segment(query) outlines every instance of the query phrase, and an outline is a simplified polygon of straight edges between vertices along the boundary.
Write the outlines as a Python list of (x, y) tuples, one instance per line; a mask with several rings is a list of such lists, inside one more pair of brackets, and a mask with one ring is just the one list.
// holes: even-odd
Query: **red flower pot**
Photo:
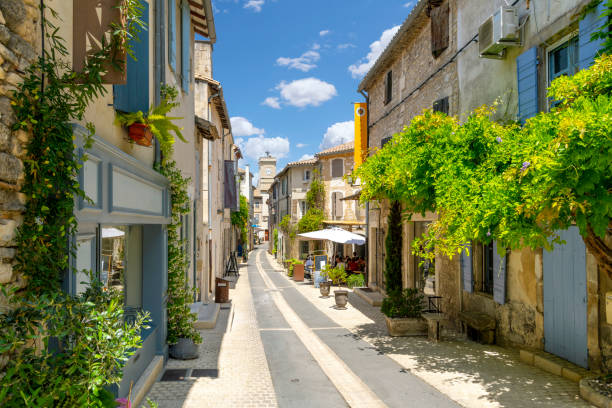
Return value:
[(139, 145), (149, 147), (152, 145), (152, 141), (153, 135), (147, 125), (140, 123), (134, 123), (128, 127), (129, 132), (128, 135), (130, 139), (135, 143)]

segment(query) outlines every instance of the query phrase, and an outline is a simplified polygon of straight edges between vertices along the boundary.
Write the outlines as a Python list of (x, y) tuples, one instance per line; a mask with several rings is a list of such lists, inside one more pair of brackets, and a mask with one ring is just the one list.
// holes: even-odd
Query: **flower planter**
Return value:
[(334, 291), (336, 306), (337, 309), (346, 309), (346, 305), (348, 301), (348, 291), (343, 289), (339, 289), (341, 290), (336, 290)]
[(304, 264), (294, 264), (293, 267), (293, 280), (296, 281), (300, 282), (304, 281)]
[(390, 318), (386, 316), (385, 317), (387, 328), (390, 336), (398, 337), (401, 336), (423, 336), (427, 335), (427, 321), (421, 317), (415, 318)]
[(609, 387), (602, 378), (583, 378), (579, 383), (580, 396), (591, 404), (599, 408), (612, 408), (612, 392)]
[(319, 283), (319, 287), (321, 295), (325, 297), (328, 297), (330, 293), (331, 283), (330, 281), (322, 281), (320, 282)]
[(169, 346), (169, 353), (172, 358), (182, 360), (188, 360), (197, 358), (199, 354), (198, 351), (198, 346), (194, 343), (192, 339), (180, 338), (177, 343)]
[(129, 131), (128, 136), (130, 140), (139, 145), (149, 147), (152, 145), (152, 141), (153, 135), (147, 125), (140, 123), (134, 123), (129, 126)]

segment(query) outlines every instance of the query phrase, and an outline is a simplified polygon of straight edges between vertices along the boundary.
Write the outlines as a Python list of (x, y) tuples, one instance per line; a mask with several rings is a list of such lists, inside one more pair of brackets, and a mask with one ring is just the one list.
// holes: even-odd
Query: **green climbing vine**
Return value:
[(189, 264), (188, 255), (184, 248), (185, 240), (180, 237), (180, 228), (182, 224), (182, 216), (190, 212), (190, 202), (187, 189), (190, 179), (184, 177), (174, 161), (164, 160), (159, 170), (170, 182), (171, 194), (171, 223), (168, 227), (168, 296), (167, 309), (168, 313), (167, 328), (167, 343), (176, 344), (180, 338), (187, 338), (193, 340), (196, 344), (203, 342), (199, 332), (192, 326), (197, 316), (190, 309), (190, 305), (193, 301), (193, 289), (188, 286), (186, 271)]
[(231, 214), (231, 224), (239, 228), (240, 229), (241, 239), (242, 243), (247, 243), (247, 238), (249, 218), (249, 204), (246, 197), (241, 194), (240, 197), (240, 206), (238, 211), (233, 211)]
[(306, 196), (307, 211), (298, 222), (297, 226), (298, 232), (302, 233), (309, 232), (321, 229), (323, 227), (324, 211), (325, 185), (321, 179), (319, 171), (315, 169), (313, 172), (313, 178)]

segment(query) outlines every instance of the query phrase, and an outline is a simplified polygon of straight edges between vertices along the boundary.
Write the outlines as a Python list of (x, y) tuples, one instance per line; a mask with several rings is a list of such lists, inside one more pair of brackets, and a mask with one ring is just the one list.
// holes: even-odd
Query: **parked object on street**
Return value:
[(229, 302), (229, 281), (221, 278), (215, 278), (215, 303), (225, 303)]
[(172, 358), (182, 360), (189, 360), (197, 358), (199, 354), (197, 346), (192, 339), (180, 338), (177, 343), (169, 346), (169, 353)]
[(381, 308), (381, 312), (385, 315), (386, 325), (391, 336), (419, 336), (427, 334), (427, 322), (422, 318), (423, 304), (423, 294), (414, 288), (410, 288), (402, 290), (397, 290), (389, 294), (383, 301)]

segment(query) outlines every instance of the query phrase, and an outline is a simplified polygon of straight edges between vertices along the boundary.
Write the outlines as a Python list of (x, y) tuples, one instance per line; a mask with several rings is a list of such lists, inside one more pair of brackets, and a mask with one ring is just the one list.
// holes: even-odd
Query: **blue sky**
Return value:
[(312, 0), (308, 1), (288, 0), (213, 0), (217, 38), (213, 54), (213, 77), (221, 82), (232, 122), (234, 136), (253, 172), (257, 172), (257, 158), (267, 150), (278, 159), (279, 170), (289, 161), (293, 161), (353, 138), (353, 109), (351, 103), (364, 101), (356, 91), (358, 83), (408, 14), (415, 1), (405, 0)]

